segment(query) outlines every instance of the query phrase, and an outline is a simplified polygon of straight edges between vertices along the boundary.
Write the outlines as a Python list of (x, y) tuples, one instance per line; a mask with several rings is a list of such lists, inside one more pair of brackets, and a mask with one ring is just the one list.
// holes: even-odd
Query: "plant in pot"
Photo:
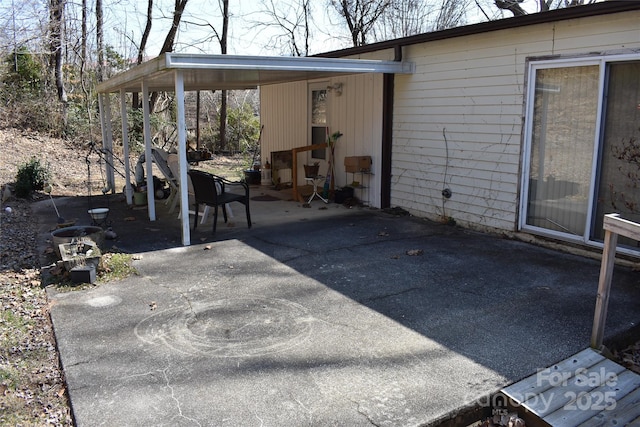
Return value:
[(307, 164), (303, 165), (305, 173), (305, 177), (308, 178), (314, 178), (318, 176), (319, 168), (319, 162), (315, 162), (311, 165), (307, 165)]
[[(263, 126), (260, 128), (260, 132), (258, 140), (255, 144), (248, 145), (245, 152), (247, 161), (244, 170), (244, 178), (246, 183), (250, 185), (261, 185), (261, 178), (260, 163), (258, 160), (258, 151), (260, 148), (260, 143), (262, 134)], [(251, 156), (247, 155), (251, 152)]]

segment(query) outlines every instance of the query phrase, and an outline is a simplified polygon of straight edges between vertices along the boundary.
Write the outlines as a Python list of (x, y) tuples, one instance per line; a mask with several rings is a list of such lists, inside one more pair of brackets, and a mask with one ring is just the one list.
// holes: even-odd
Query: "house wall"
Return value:
[[(640, 12), (626, 12), (622, 14), (578, 19), (556, 23), (544, 24), (436, 41), (404, 47), (403, 59), (416, 63), (415, 75), (396, 75), (394, 104), (391, 205), (405, 208), (416, 215), (433, 219), (452, 218), (462, 225), (515, 231), (517, 224), (522, 135), (527, 58), (553, 55), (564, 56), (587, 55), (592, 52), (628, 53), (640, 49)], [(446, 188), (453, 194), (450, 199), (443, 198), (441, 191)]]
[[(343, 186), (354, 181), (354, 176), (345, 172), (343, 160), (345, 156), (371, 155), (373, 161), (372, 172), (366, 189), (359, 190), (356, 195), (369, 202), (371, 206), (380, 206), (380, 175), (375, 172), (380, 170), (381, 159), (382, 123), (382, 75), (372, 74), (338, 76), (330, 79), (261, 86), (260, 119), (264, 126), (261, 147), (262, 163), (269, 159), (271, 152), (292, 149), (310, 144), (308, 111), (309, 107), (309, 86), (318, 84), (322, 87), (342, 83), (343, 87), (341, 96), (329, 91), (328, 100), (328, 123), (330, 132), (340, 131), (343, 135), (337, 142), (335, 152), (335, 182), (336, 186)], [(302, 164), (313, 161), (308, 153), (299, 154), (297, 177), (299, 185), (305, 184)], [(326, 174), (328, 162), (320, 161), (320, 174)], [(280, 172), (282, 182), (286, 182), (291, 177), (287, 172)], [(356, 180), (365, 182), (360, 176)]]

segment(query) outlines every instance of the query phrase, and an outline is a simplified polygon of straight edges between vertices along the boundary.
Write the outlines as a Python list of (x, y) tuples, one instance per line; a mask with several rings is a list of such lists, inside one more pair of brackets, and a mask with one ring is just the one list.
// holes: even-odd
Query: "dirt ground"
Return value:
[(73, 421), (66, 392), (63, 373), (60, 367), (45, 290), (41, 284), (39, 254), (35, 251), (36, 227), (30, 219), (30, 201), (12, 198), (4, 191), (6, 184), (15, 181), (18, 166), (25, 163), (34, 155), (52, 164), (52, 171), (64, 178), (64, 186), (55, 188), (53, 193), (72, 195), (82, 192), (83, 182), (78, 175), (66, 172), (77, 167), (77, 158), (63, 141), (43, 137), (10, 129), (0, 129), (0, 182), (3, 200), (0, 216), (0, 302), (2, 309), (0, 316), (0, 425), (41, 425), (72, 426)]

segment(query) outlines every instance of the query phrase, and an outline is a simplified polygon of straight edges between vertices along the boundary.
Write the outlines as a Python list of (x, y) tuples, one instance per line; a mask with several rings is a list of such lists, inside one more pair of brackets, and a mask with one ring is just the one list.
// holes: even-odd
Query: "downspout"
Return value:
[[(395, 78), (395, 74), (383, 74), (383, 95), (382, 140), (381, 167), (381, 196), (380, 207), (383, 209), (391, 207), (391, 189), (392, 167), (393, 124), (394, 90)], [(402, 62), (402, 46), (398, 44), (394, 46), (394, 61), (398, 62)]]

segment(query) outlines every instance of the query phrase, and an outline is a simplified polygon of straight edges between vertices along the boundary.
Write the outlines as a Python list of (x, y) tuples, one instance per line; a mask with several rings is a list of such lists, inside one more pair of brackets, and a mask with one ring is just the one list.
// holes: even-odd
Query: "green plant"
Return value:
[(85, 283), (81, 284), (73, 283), (65, 269), (60, 269), (44, 280), (45, 285), (55, 285), (57, 290), (61, 292), (77, 291), (92, 288), (98, 284), (116, 280), (120, 280), (132, 275), (137, 275), (138, 271), (133, 267), (132, 262), (134, 258), (131, 254), (107, 252), (103, 254), (96, 271), (97, 277), (97, 284), (89, 284)]
[(7, 71), (3, 80), (6, 87), (6, 91), (10, 92), (20, 98), (28, 94), (39, 94), (42, 88), (43, 76), (43, 68), (39, 61), (38, 57), (30, 52), (26, 47), (22, 46), (4, 57), (4, 61)]
[(244, 104), (236, 108), (229, 109), (227, 119), (228, 123), (227, 128), (227, 139), (231, 144), (235, 144), (242, 154), (244, 169), (251, 169), (255, 161), (260, 148), (260, 122), (258, 117), (254, 113), (250, 105)]
[(42, 164), (38, 158), (32, 157), (29, 161), (19, 166), (16, 177), (15, 188), (16, 196), (22, 198), (26, 198), (34, 191), (43, 189), (45, 184), (49, 178), (49, 172), (47, 167)]
[(344, 135), (339, 131), (337, 131), (327, 137), (327, 143), (330, 148), (333, 148), (337, 142), (340, 137)]
[(133, 258), (131, 254), (119, 253), (105, 253), (103, 256), (98, 272), (100, 281), (103, 282), (122, 279), (129, 276), (138, 274), (137, 270), (132, 265)]

